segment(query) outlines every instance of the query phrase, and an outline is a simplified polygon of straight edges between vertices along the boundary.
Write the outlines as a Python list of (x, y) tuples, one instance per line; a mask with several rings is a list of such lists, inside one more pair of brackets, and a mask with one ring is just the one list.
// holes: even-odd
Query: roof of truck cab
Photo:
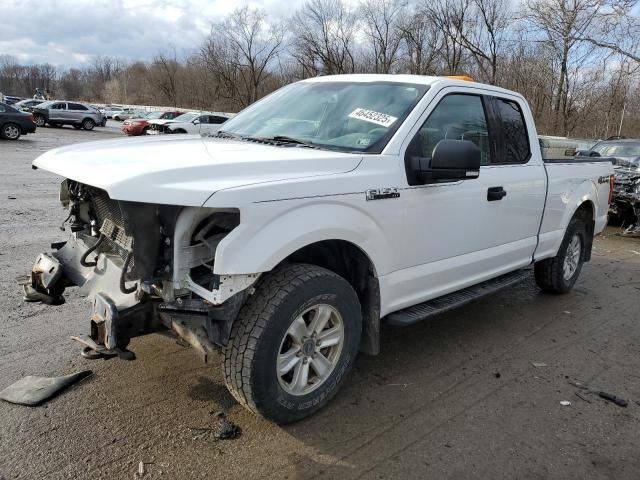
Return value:
[(515, 95), (522, 98), (522, 96), (516, 92), (492, 85), (471, 81), (464, 80), (443, 76), (429, 76), (405, 74), (345, 74), (341, 75), (332, 75), (313, 77), (302, 81), (305, 82), (389, 82), (427, 85), (432, 86), (436, 85), (441, 86), (463, 86), (467, 87), (472, 86), (512, 95)]

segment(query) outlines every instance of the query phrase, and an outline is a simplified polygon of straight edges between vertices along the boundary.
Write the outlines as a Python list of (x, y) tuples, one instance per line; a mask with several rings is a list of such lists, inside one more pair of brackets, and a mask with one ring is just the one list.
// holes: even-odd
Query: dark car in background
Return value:
[(4, 103), (0, 103), (0, 138), (11, 140), (16, 140), (22, 135), (36, 132), (36, 126), (32, 114), (28, 113), (22, 112)]
[(77, 129), (93, 130), (94, 126), (104, 126), (106, 123), (106, 118), (104, 114), (90, 106), (84, 105), (78, 102), (58, 101), (46, 101), (32, 109), (35, 121), (38, 126), (43, 126), (47, 124), (53, 127), (58, 127), (64, 125), (71, 125)]
[(593, 146), (589, 151), (580, 153), (593, 157), (606, 157), (611, 158), (615, 171), (615, 181), (610, 210), (611, 219), (629, 227), (626, 233), (640, 234), (640, 139), (616, 139), (602, 141)]

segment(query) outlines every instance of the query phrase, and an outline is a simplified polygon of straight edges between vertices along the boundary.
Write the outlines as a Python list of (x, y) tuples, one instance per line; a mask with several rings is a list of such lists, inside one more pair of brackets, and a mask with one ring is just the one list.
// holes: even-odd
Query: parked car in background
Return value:
[(149, 121), (163, 119), (169, 120), (179, 116), (184, 112), (174, 111), (153, 111), (139, 118), (132, 118), (124, 121), (120, 131), (130, 136), (145, 135), (149, 126)]
[(4, 97), (3, 102), (7, 105), (12, 105), (24, 99), (21, 97), (4, 95)]
[(190, 112), (186, 112), (172, 119), (165, 119), (149, 120), (149, 127), (146, 133), (149, 135), (154, 135), (168, 133), (167, 128), (169, 124), (176, 123), (188, 123), (199, 117), (203, 113), (196, 111), (192, 111)]
[(124, 108), (122, 112), (118, 112), (113, 114), (112, 119), (118, 121), (123, 121), (130, 118), (137, 118), (142, 117), (148, 112), (131, 108)]
[(13, 104), (14, 108), (25, 111), (30, 111), (30, 109), (44, 102), (46, 100), (34, 99), (25, 99), (20, 101)]
[(593, 146), (590, 150), (580, 153), (585, 156), (596, 157), (610, 157), (614, 166), (615, 181), (610, 210), (610, 217), (614, 221), (630, 227), (625, 233), (640, 234), (640, 139), (617, 139), (602, 141)]
[(0, 103), (0, 138), (11, 140), (16, 140), (22, 135), (36, 132), (36, 124), (31, 113), (22, 112), (4, 103)]
[(114, 115), (123, 113), (124, 112), (124, 108), (119, 106), (108, 105), (99, 110), (109, 119), (113, 118)]
[(53, 127), (58, 127), (64, 125), (71, 125), (77, 129), (93, 130), (94, 126), (104, 126), (106, 119), (105, 115), (91, 107), (77, 102), (55, 101), (47, 101), (33, 108), (33, 114), (35, 122), (39, 127), (48, 124)]
[(206, 112), (188, 122), (178, 122), (177, 119), (165, 125), (165, 133), (186, 134), (199, 134), (204, 135), (217, 133), (223, 123), (227, 121), (230, 117), (229, 115), (221, 113), (206, 113)]

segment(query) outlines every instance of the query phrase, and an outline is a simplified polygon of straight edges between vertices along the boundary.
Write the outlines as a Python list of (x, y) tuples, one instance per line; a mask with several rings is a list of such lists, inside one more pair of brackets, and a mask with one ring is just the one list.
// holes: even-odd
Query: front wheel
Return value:
[(93, 130), (95, 126), (95, 122), (91, 119), (85, 119), (82, 123), (82, 128), (84, 128), (86, 130)]
[(15, 124), (11, 123), (6, 123), (8, 124), (3, 125), (0, 131), (0, 137), (9, 140), (18, 140), (21, 135), (21, 131), (19, 126)]
[(362, 324), (360, 305), (355, 291), (345, 279), (324, 268), (305, 264), (290, 264), (264, 275), (233, 326), (229, 343), (225, 348), (224, 374), (227, 387), (235, 398), (248, 409), (280, 424), (290, 423), (309, 416), (324, 406), (337, 392), (354, 362), (359, 346)]
[(565, 233), (565, 235), (558, 252), (555, 257), (543, 260), (536, 263), (534, 267), (535, 281), (544, 292), (559, 294), (570, 292), (577, 280), (584, 262), (587, 230), (583, 221), (577, 218), (573, 218), (570, 222)]
[(44, 116), (39, 114), (35, 114), (37, 115), (34, 115), (34, 122), (35, 122), (37, 127), (42, 127), (46, 124), (46, 120)]

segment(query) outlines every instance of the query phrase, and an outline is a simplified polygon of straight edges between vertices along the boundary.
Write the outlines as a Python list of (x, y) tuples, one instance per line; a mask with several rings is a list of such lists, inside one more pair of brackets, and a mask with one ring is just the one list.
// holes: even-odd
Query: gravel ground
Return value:
[[(543, 295), (531, 281), (413, 327), (383, 329), (382, 353), (376, 357), (360, 356), (345, 388), (323, 411), (309, 419), (283, 429), (253, 416), (238, 405), (226, 391), (217, 360), (211, 365), (201, 364), (194, 352), (177, 344), (170, 336), (154, 334), (131, 341), (138, 360), (83, 361), (69, 335), (88, 332), (88, 305), (71, 290), (64, 305), (57, 307), (23, 303), (14, 279), (25, 276), (37, 254), (65, 235), (57, 229), (65, 215), (57, 200), (59, 177), (30, 169), (30, 161), (49, 148), (84, 141), (110, 138), (120, 135), (116, 124), (90, 132), (45, 128), (16, 142), (0, 141), (0, 200), (0, 265), (3, 271), (0, 322), (0, 389), (27, 375), (58, 375), (91, 368), (96, 374), (43, 406), (31, 408), (0, 402), (0, 479), (134, 479), (140, 462), (145, 462), (145, 479), (252, 478), (399, 478), (548, 478), (636, 479), (640, 470), (640, 241), (617, 237), (612, 228), (596, 239), (592, 263), (587, 264), (573, 293), (563, 296)], [(223, 411), (244, 431), (238, 439), (214, 442), (193, 429), (211, 427), (216, 411)], [(630, 400), (625, 409), (591, 395), (579, 399), (573, 380)], [(533, 367), (532, 362), (546, 363), (546, 367)]]

